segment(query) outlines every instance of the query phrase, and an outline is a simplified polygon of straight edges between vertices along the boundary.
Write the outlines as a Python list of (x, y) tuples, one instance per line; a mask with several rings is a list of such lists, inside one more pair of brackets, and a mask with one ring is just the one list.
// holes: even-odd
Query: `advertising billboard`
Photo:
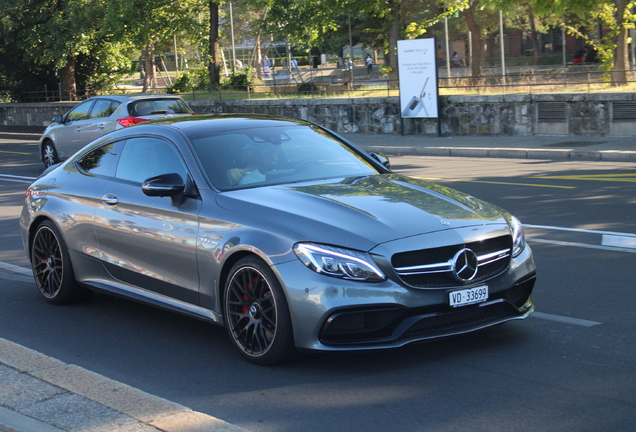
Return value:
[(398, 41), (398, 68), (401, 114), (402, 118), (438, 118), (438, 98), (435, 38), (407, 40)]

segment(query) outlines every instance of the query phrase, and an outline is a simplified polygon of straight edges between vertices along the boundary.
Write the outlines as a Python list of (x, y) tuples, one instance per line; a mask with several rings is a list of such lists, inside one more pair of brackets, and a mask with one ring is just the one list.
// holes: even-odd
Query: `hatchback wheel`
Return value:
[(47, 301), (53, 304), (61, 304), (70, 303), (86, 297), (92, 292), (79, 286), (76, 282), (69, 256), (65, 243), (54, 224), (49, 221), (45, 221), (38, 227), (33, 239), (31, 250), (31, 262), (36, 285)]
[(266, 365), (280, 363), (290, 359), (295, 353), (293, 334), (288, 306), (282, 289), (276, 277), (266, 264), (257, 258), (249, 257), (238, 261), (232, 269), (226, 286), (224, 298), (225, 323), (232, 341), (244, 357), (255, 364)]
[(46, 168), (47, 168), (58, 163), (59, 160), (56, 149), (53, 143), (47, 140), (43, 145), (42, 152), (42, 159)]

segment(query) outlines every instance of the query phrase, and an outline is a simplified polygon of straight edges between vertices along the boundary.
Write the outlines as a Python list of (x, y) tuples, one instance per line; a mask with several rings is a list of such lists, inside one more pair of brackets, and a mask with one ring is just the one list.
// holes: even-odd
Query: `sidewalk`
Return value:
[(0, 432), (60, 432), (65, 431), (104, 432), (248, 432), (247, 430), (131, 387), (104, 377), (77, 366), (65, 364), (57, 360), (9, 341), (0, 338)]
[(341, 133), (342, 137), (368, 151), (381, 152), (390, 156), (403, 155), (460, 157), (491, 158), (542, 159), (557, 160), (629, 162), (636, 162), (636, 137), (604, 137), (570, 136), (471, 136), (436, 137), (417, 135)]

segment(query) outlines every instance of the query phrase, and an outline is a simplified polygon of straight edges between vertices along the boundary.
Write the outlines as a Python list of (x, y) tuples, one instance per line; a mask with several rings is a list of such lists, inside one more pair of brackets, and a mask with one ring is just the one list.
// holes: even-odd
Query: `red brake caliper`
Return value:
[[(249, 282), (247, 286), (248, 290), (248, 291), (252, 292), (252, 283), (256, 283), (257, 279), (257, 277), (254, 277), (251, 282)], [(242, 310), (244, 314), (248, 312), (248, 310), (247, 306), (243, 305)], [(249, 301), (249, 299), (247, 295), (245, 293), (243, 296), (243, 300), (247, 302)]]

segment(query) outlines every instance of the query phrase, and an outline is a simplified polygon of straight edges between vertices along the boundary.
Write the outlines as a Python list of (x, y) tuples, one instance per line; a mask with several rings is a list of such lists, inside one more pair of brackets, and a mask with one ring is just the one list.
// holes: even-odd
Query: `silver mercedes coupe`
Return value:
[(20, 221), (24, 246), (31, 261), (36, 284), (46, 301), (56, 305), (85, 299), (95, 290), (139, 301), (225, 326), (234, 345), (245, 358), (257, 364), (276, 364), (290, 359), (299, 351), (363, 350), (398, 347), (412, 342), (473, 331), (509, 320), (527, 318), (534, 310), (531, 294), (537, 272), (520, 222), (504, 210), (456, 190), (393, 173), (384, 156), (365, 152), (329, 131), (307, 121), (260, 115), (186, 116), (151, 122), (115, 131), (91, 143), (63, 163), (49, 168), (28, 188)]

